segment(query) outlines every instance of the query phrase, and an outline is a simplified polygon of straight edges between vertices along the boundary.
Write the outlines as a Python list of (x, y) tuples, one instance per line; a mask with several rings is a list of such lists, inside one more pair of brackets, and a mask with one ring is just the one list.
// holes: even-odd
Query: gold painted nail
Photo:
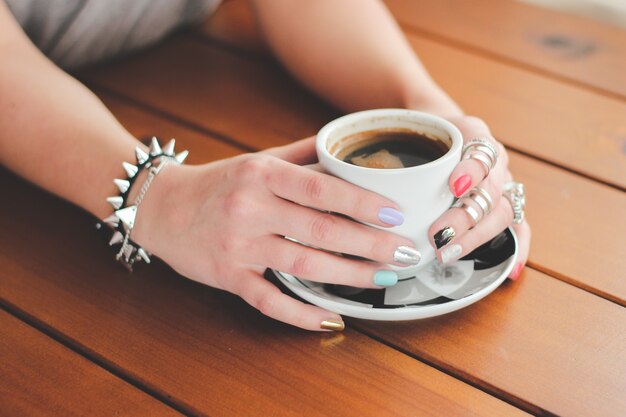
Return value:
[(340, 331), (344, 330), (345, 326), (344, 322), (339, 320), (325, 320), (320, 323), (320, 328), (325, 330)]

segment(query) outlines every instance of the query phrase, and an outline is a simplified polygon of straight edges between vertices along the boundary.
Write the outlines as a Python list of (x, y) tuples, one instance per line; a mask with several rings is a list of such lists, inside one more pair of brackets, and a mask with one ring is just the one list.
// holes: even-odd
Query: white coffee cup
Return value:
[[(435, 251), (429, 242), (428, 230), (432, 223), (450, 207), (454, 200), (448, 184), (449, 177), (460, 160), (463, 142), (461, 132), (451, 123), (440, 117), (426, 113), (404, 109), (379, 109), (353, 113), (331, 121), (320, 130), (316, 139), (316, 149), (320, 165), (328, 173), (356, 185), (384, 196), (397, 203), (404, 216), (403, 224), (387, 230), (412, 240), (422, 257), (418, 265), (401, 268), (391, 265), (401, 278), (409, 277), (435, 259)], [(449, 150), (441, 157), (425, 164), (406, 168), (390, 169), (368, 168), (350, 164), (335, 157), (331, 152), (340, 140), (356, 133), (380, 129), (407, 129), (441, 141), (449, 146)]]

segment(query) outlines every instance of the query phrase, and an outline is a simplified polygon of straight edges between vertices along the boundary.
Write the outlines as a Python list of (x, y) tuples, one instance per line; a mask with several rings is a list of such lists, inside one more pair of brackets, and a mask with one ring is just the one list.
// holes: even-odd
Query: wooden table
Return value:
[[(347, 416), (626, 416), (626, 120), (626, 32), (595, 22), (510, 1), (472, 0), (388, 0), (388, 4), (433, 76), (468, 112), (486, 118), (498, 138), (509, 148), (513, 173), (528, 187), (528, 216), (535, 234), (529, 264), (519, 281), (505, 283), (486, 299), (458, 312), (428, 320), (398, 323), (347, 320), (348, 329), (342, 334), (309, 333), (269, 320), (234, 296), (183, 279), (162, 263), (138, 268), (131, 276), (113, 262), (105, 243), (97, 239), (91, 216), (3, 171), (0, 176), (0, 416), (70, 415)], [(188, 162), (197, 164), (288, 142), (312, 134), (338, 114), (292, 81), (264, 51), (245, 2), (228, 1), (203, 30), (183, 33), (147, 52), (78, 74), (134, 134), (173, 137), (192, 152)]]

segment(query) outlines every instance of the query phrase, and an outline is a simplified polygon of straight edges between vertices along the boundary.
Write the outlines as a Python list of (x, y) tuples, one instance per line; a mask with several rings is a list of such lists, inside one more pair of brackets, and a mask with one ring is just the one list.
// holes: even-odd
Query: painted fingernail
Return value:
[(513, 280), (517, 280), (519, 277), (521, 273), (523, 266), (523, 264), (522, 263), (518, 263), (515, 267), (513, 271), (510, 275), (510, 279)]
[(320, 328), (326, 330), (336, 331), (340, 331), (344, 330), (345, 326), (344, 322), (340, 320), (336, 320), (332, 319), (334, 320), (325, 320), (320, 323)]
[(388, 207), (384, 207), (379, 210), (378, 217), (380, 221), (388, 225), (396, 226), (400, 225), (404, 222), (404, 218), (403, 214), (399, 211), (393, 208)]
[(458, 244), (454, 244), (449, 246), (442, 250), (441, 255), (441, 259), (443, 264), (447, 264), (452, 262), (458, 259), (462, 252), (462, 247)]
[(453, 186), (454, 190), (454, 194), (456, 197), (460, 197), (471, 185), (472, 180), (470, 176), (466, 174), (457, 179), (454, 183)]
[(395, 285), (398, 281), (398, 276), (395, 272), (388, 270), (380, 270), (375, 273), (374, 278), (374, 284), (380, 286), (387, 287)]
[(407, 246), (400, 246), (395, 249), (394, 255), (394, 261), (397, 262), (409, 265), (416, 265), (420, 262), (421, 258), (421, 253), (414, 248)]
[(448, 226), (436, 232), (433, 237), (436, 248), (439, 249), (449, 243), (455, 235), (455, 232), (453, 228)]

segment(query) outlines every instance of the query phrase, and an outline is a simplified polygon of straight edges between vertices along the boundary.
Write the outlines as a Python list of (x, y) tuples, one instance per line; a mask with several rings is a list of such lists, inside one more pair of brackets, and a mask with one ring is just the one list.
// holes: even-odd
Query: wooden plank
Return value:
[(248, 0), (230, 0), (222, 3), (216, 12), (208, 19), (204, 22), (199, 30), (213, 39), (223, 42), (229, 45), (236, 45), (253, 54), (261, 55), (269, 53), (269, 48), (260, 33), (260, 29), (257, 23), (252, 6)]
[[(4, 173), (0, 177), (5, 195), (13, 204), (0, 206), (0, 284), (3, 298), (17, 308), (22, 309), (119, 372), (162, 395), (166, 396), (189, 414), (230, 416), (253, 415), (291, 416), (296, 415), (368, 415), (374, 410), (379, 416), (498, 415), (527, 415), (519, 410), (483, 392), (352, 330), (343, 334), (309, 333), (267, 319), (234, 296), (183, 279), (158, 262), (129, 274), (114, 264), (110, 250), (94, 236), (93, 220), (79, 210)], [(107, 97), (106, 102), (125, 125), (135, 133), (143, 133), (147, 129), (164, 136), (194, 137), (195, 132), (145, 115), (136, 118), (138, 111)], [(201, 145), (211, 152), (215, 143), (209, 138)], [(24, 208), (15, 214), (11, 207)]]
[[(177, 37), (158, 48), (137, 55), (135, 59), (124, 60), (122, 65), (103, 66), (81, 73), (80, 78), (94, 85), (134, 99), (184, 120), (193, 121), (197, 126), (219, 134), (226, 132), (233, 138), (249, 147), (262, 148), (289, 143), (291, 140), (315, 134), (321, 126), (335, 117), (336, 113), (331, 111), (319, 100), (309, 94), (298, 84), (279, 70), (278, 63), (262, 61), (243, 55), (234, 55), (229, 51), (193, 39)], [(285, 137), (298, 131), (296, 137)], [(269, 100), (276, 104), (268, 105)], [(146, 64), (156, 66), (147, 68)], [(231, 131), (236, 126), (236, 132)]]
[(416, 36), (409, 36), (411, 43), (436, 79), (459, 103), (468, 113), (478, 115), (486, 120), (497, 138), (507, 145), (514, 148), (623, 189), (626, 185), (626, 151), (624, 145), (626, 138), (626, 125), (622, 122), (626, 117), (626, 106), (622, 101), (605, 97), (522, 70)]
[[(429, 40), (429, 36), (409, 35), (411, 42), (431, 73), (468, 112), (486, 118), (504, 142), (513, 147), (622, 188), (626, 185), (626, 129), (621, 121), (626, 117), (626, 108), (622, 100), (607, 100), (602, 97), (575, 87), (571, 87), (490, 59), (481, 58), (471, 51), (467, 53)], [(248, 0), (234, 0), (225, 4), (200, 30), (202, 34), (225, 44), (257, 54), (267, 53)], [(427, 10), (438, 10), (440, 20), (418, 17), (419, 22), (426, 21), (443, 31), (445, 26), (438, 23), (446, 17), (462, 20), (467, 25), (464, 12), (468, 11), (483, 18), (482, 9), (493, 10), (488, 7), (476, 8), (473, 3), (458, 1), (432, 1), (424, 3)], [(399, 0), (402, 7), (397, 13), (399, 17), (411, 19), (421, 7), (421, 3)], [(499, 11), (509, 8), (524, 7), (532, 9), (536, 18), (538, 10), (526, 5), (513, 6), (509, 0), (493, 3)], [(626, 50), (626, 30), (620, 33), (619, 49)], [(614, 84), (626, 84), (622, 70)], [(588, 70), (596, 77), (604, 73), (594, 67), (594, 71)], [(621, 59), (626, 67), (626, 59), (620, 54), (613, 54)], [(482, 34), (483, 26), (472, 27)], [(500, 26), (500, 20), (496, 19), (492, 23)], [(498, 43), (499, 36), (490, 37)]]
[(626, 99), (626, 30), (585, 18), (509, 0), (504, 1), (482, 0), (467, 1), (463, 0), (419, 0), (384, 0), (406, 31), (427, 35), (464, 48), (473, 50), (544, 73)]
[[(500, 140), (515, 148), (621, 188), (626, 187), (626, 155), (624, 151), (626, 106), (621, 101), (605, 97), (504, 64), (415, 36), (410, 36), (411, 42), (435, 78), (466, 110), (487, 120)], [(302, 137), (311, 134), (334, 114), (299, 87), (273, 63), (256, 61), (249, 56), (233, 55), (212, 45), (205, 45), (193, 39), (178, 38), (135, 59), (89, 71), (82, 75), (88, 81), (147, 102), (178, 117), (197, 120), (200, 125), (223, 133), (227, 124), (239, 124), (242, 130), (257, 127), (279, 135), (258, 134), (246, 139), (246, 143), (262, 146), (294, 126)], [(279, 124), (270, 101), (288, 111)], [(244, 114), (240, 103), (245, 98), (249, 112)], [(242, 131), (232, 135), (239, 138)]]
[(0, 310), (0, 370), (0, 414), (7, 416), (110, 416), (114, 415), (129, 416), (179, 416), (180, 414), (152, 397), (132, 386), (4, 311)]
[[(283, 144), (316, 131), (333, 113), (303, 91), (281, 92), (285, 76), (273, 64), (256, 62), (192, 40), (179, 39), (149, 54), (90, 74), (88, 78), (113, 89), (133, 95), (137, 100), (157, 106), (193, 123), (219, 132), (251, 147), (261, 148)], [(527, 183), (529, 195), (529, 217), (541, 227), (536, 227), (531, 262), (539, 268), (618, 302), (626, 301), (626, 282), (621, 278), (625, 260), (621, 253), (621, 233), (614, 231), (625, 229), (622, 213), (626, 204), (622, 195), (611, 188), (547, 166), (529, 161), (513, 165), (520, 180)], [(541, 136), (545, 130), (559, 138), (582, 128), (577, 118), (560, 129), (554, 122), (550, 127), (542, 119), (523, 125), (524, 112), (533, 108), (532, 96), (514, 99), (499, 95), (497, 89), (492, 96), (512, 101), (509, 107), (515, 115), (498, 108), (496, 100), (492, 100), (496, 133), (501, 130), (522, 140), (528, 138), (537, 148), (541, 139), (550, 142), (549, 138)], [(609, 214), (616, 224), (585, 221), (579, 219), (591, 219), (597, 211)], [(576, 152), (569, 146), (559, 148), (548, 143), (555, 155), (561, 152), (568, 157)], [(484, 97), (459, 81), (458, 88), (464, 91), (469, 102), (471, 96)], [(602, 260), (610, 268), (599, 268), (588, 259)], [(587, 141), (582, 135), (573, 135), (572, 140)], [(584, 158), (585, 152), (574, 144), (573, 148)], [(614, 119), (622, 111), (612, 107), (613, 115)], [(607, 242), (603, 245), (589, 245), (589, 241)], [(222, 84), (221, 78), (227, 79), (228, 89)], [(224, 106), (230, 108), (235, 114), (222, 110)], [(518, 130), (510, 130), (507, 120)], [(592, 154), (597, 146), (589, 145)], [(203, 76), (212, 70), (211, 78)], [(520, 118), (518, 123), (511, 123), (514, 118)], [(620, 159), (621, 155), (614, 155), (613, 160)], [(619, 127), (616, 119), (610, 123)], [(521, 95), (524, 89), (520, 86), (518, 90)], [(584, 249), (585, 256), (577, 255)], [(515, 144), (522, 148), (528, 145)]]
[(534, 229), (529, 263), (534, 267), (626, 307), (626, 281), (623, 276), (626, 269), (623, 238), (626, 234), (626, 194), (606, 186), (538, 161), (515, 152), (510, 152), (510, 167), (516, 178), (526, 185), (528, 201), (527, 211), (528, 220)]
[(502, 395), (513, 395), (538, 407), (541, 415), (619, 417), (626, 412), (626, 343), (626, 309), (531, 270), (526, 270), (523, 281), (505, 284), (486, 299), (464, 310), (431, 320), (391, 323), (360, 322), (351, 324), (456, 375), (462, 375), (475, 384), (500, 391)]

